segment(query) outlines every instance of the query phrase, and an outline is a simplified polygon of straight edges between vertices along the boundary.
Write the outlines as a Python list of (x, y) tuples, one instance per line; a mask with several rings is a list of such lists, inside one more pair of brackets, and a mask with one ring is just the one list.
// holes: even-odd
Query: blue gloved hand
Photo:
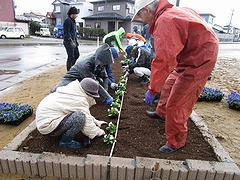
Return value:
[(102, 102), (105, 102), (109, 105), (115, 100), (109, 95), (105, 98), (104, 98)]
[(145, 94), (145, 100), (144, 98), (145, 103), (149, 105), (150, 106), (152, 106), (153, 101), (155, 97), (155, 95), (154, 95), (148, 90)]

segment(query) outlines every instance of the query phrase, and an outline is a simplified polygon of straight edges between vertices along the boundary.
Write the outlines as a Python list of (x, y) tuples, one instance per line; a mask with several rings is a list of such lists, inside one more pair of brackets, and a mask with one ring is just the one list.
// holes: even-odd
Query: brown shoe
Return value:
[(163, 118), (159, 116), (158, 115), (155, 111), (148, 111), (147, 109), (146, 113), (148, 117), (149, 116), (151, 118), (159, 119), (160, 120), (165, 121), (165, 118)]

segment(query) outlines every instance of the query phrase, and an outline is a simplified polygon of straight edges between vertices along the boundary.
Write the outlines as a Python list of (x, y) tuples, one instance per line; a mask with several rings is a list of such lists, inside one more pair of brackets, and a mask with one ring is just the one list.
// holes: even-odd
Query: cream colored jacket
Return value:
[(37, 128), (41, 134), (48, 134), (52, 132), (56, 128), (66, 115), (72, 112), (79, 111), (83, 112), (85, 114), (86, 118), (85, 124), (83, 128), (82, 133), (92, 139), (98, 134), (100, 129), (94, 122), (96, 120), (90, 113), (89, 108), (96, 103), (95, 99), (85, 93), (77, 79), (66, 86), (61, 87), (57, 88), (56, 92), (50, 94), (43, 99), (38, 106), (36, 112), (36, 118), (35, 120)]

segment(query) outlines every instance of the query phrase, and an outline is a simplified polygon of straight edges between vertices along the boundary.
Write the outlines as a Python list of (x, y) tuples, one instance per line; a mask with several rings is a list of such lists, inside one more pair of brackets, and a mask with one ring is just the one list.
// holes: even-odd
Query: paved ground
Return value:
[[(59, 61), (53, 61), (53, 62), (35, 69), (17, 74), (0, 82), (0, 93), (3, 93), (15, 84), (29, 78), (45, 71), (54, 67), (65, 64), (65, 60), (63, 59)], [(23, 40), (15, 39), (1, 39), (0, 42), (0, 49), (2, 45), (4, 47), (8, 46), (29, 46), (42, 45), (40, 46), (49, 45), (57, 45), (61, 44), (62, 46), (62, 39), (48, 38), (43, 38), (33, 37), (31, 38), (27, 38)], [(92, 51), (90, 50), (85, 52), (81, 52), (81, 57), (88, 55), (90, 51), (93, 52), (99, 44), (99, 42), (97, 41), (79, 40), (80, 45), (84, 46), (85, 45), (95, 45), (97, 46), (92, 46)]]

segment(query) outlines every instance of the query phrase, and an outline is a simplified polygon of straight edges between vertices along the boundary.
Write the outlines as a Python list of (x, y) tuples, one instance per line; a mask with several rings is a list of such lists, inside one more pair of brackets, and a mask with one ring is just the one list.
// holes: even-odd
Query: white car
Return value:
[(36, 31), (35, 34), (35, 35), (45, 37), (50, 37), (51, 35), (49, 28), (40, 28), (40, 31)]
[(10, 38), (18, 38), (23, 39), (25, 38), (25, 34), (22, 28), (18, 27), (7, 27), (5, 30), (1, 31), (0, 32), (0, 37), (1, 39)]

